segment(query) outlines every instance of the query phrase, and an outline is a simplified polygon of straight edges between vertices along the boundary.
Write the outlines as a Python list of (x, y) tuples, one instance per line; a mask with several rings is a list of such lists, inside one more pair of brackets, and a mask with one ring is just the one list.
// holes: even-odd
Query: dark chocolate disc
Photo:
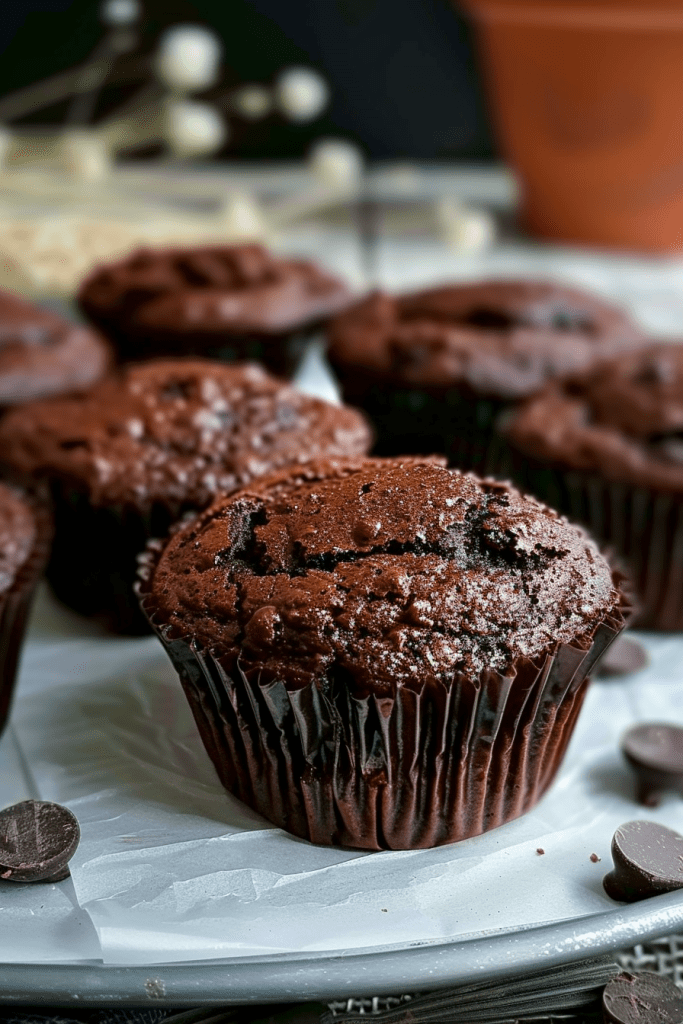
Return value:
[(636, 773), (637, 779), (637, 800), (645, 806), (658, 806), (664, 792), (673, 792), (683, 795), (683, 728), (663, 723), (647, 723), (635, 727), (628, 731), (622, 741), (622, 750), (627, 760)]
[(58, 881), (68, 876), (68, 863), (77, 848), (80, 837), (80, 831), (77, 819), (69, 809), (53, 802), (26, 800), (0, 811), (0, 879), (21, 882), (44, 881)]
[(605, 890), (612, 899), (627, 902), (631, 902), (683, 888), (683, 836), (657, 823), (646, 821), (633, 821), (624, 824), (615, 831), (611, 849), (615, 868), (602, 880)]
[(606, 1024), (681, 1024), (683, 1020), (683, 995), (672, 980), (664, 976), (651, 972), (641, 972), (633, 974), (625, 972), (613, 978), (604, 989), (603, 998), (603, 1011)]
[(636, 672), (646, 667), (648, 660), (647, 653), (640, 643), (628, 637), (618, 637), (610, 646), (598, 665), (596, 672), (597, 678), (616, 678)]

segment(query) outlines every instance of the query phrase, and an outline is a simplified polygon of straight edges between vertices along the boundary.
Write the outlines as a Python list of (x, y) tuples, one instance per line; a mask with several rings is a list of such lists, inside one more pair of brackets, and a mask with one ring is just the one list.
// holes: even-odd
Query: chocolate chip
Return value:
[(624, 972), (613, 978), (606, 986), (603, 993), (603, 1005), (604, 1019), (607, 1024), (679, 1024), (683, 1019), (683, 995), (672, 980), (664, 976), (650, 972), (642, 972), (634, 974)]
[(69, 875), (68, 863), (77, 848), (80, 836), (78, 821), (71, 811), (57, 803), (32, 800), (27, 800), (0, 811), (0, 879), (21, 882), (44, 881), (51, 882), (61, 880)]
[(627, 902), (633, 902), (653, 896), (683, 888), (683, 836), (657, 823), (642, 820), (629, 822), (619, 827), (615, 832), (611, 846), (614, 868), (603, 880), (604, 889), (612, 899)]
[(648, 656), (641, 644), (627, 637), (620, 637), (612, 643), (599, 663), (596, 673), (598, 678), (612, 678), (619, 677), (633, 673), (642, 669), (648, 664)]
[(661, 801), (663, 792), (673, 792), (683, 796), (683, 728), (662, 723), (650, 723), (637, 726), (628, 731), (622, 740), (622, 751), (627, 761), (634, 770), (637, 778), (637, 800), (645, 806), (656, 807)]
[(545, 850), (542, 848), (537, 848), (536, 851), (537, 855), (543, 855), (545, 854)]
[(597, 863), (601, 861), (601, 858), (595, 853), (591, 853), (590, 858), (589, 858), (592, 863)]

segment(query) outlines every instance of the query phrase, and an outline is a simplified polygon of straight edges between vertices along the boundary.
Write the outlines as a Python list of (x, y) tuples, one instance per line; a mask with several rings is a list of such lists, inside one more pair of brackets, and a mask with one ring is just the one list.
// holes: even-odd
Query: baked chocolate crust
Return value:
[(347, 306), (352, 296), (345, 283), (308, 261), (275, 257), (259, 244), (240, 244), (161, 249), (141, 249), (119, 261), (98, 267), (83, 283), (77, 299), (87, 316), (134, 355), (135, 345), (151, 353), (195, 352), (199, 354), (232, 336), (280, 339), (282, 335), (308, 328)]
[(82, 396), (32, 403), (9, 413), (0, 423), (0, 458), (24, 475), (46, 477), (87, 496), (94, 507), (121, 506), (145, 510), (160, 502), (166, 507), (204, 507), (217, 492), (234, 489), (285, 465), (301, 463), (322, 455), (358, 455), (368, 450), (370, 431), (360, 413), (306, 396), (252, 364), (229, 365), (203, 360), (165, 359), (123, 367)]
[(683, 344), (662, 343), (612, 359), (565, 383), (552, 385), (513, 412), (504, 429), (512, 446), (541, 463), (572, 469), (598, 471), (603, 478), (680, 494), (683, 490)]
[(350, 394), (357, 394), (351, 377), (362, 370), (368, 383), (380, 379), (395, 386), (423, 388), (430, 393), (441, 393), (454, 387), (474, 396), (508, 400), (535, 394), (550, 379), (580, 370), (613, 353), (642, 342), (642, 333), (621, 309), (581, 291), (548, 282), (495, 280), (444, 286), (394, 298), (380, 290), (336, 318), (329, 327), (329, 360)]
[(84, 391), (105, 373), (111, 362), (111, 352), (104, 339), (90, 329), (77, 325), (46, 309), (34, 305), (9, 292), (0, 291), (0, 407), (6, 407), (49, 396)]
[(157, 621), (168, 627), (170, 636), (190, 636), (203, 646), (291, 687), (343, 677), (353, 694), (390, 694), (405, 683), (420, 688), (445, 682), (456, 672), (507, 671), (519, 657), (532, 658), (555, 645), (589, 635), (620, 603), (610, 568), (587, 536), (545, 506), (507, 486), (448, 469), (433, 459), (371, 460), (319, 463), (263, 480), (217, 502), (172, 537), (145, 587)]

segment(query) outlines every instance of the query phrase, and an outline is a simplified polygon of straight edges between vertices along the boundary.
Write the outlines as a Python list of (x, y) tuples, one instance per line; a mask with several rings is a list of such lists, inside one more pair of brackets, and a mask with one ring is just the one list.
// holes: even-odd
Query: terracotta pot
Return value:
[(494, 120), (503, 154), (519, 175), (523, 200), (522, 218), (526, 227), (536, 235), (603, 245), (660, 251), (683, 250), (683, 0), (461, 0), (474, 18)]

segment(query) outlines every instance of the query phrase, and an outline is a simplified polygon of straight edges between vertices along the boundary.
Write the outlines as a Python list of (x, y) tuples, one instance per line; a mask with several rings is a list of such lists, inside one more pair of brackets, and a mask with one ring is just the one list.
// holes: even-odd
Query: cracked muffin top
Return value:
[(505, 674), (520, 656), (530, 658), (563, 643), (587, 637), (620, 604), (610, 567), (584, 532), (532, 498), (505, 485), (446, 468), (440, 460), (396, 458), (322, 462), (280, 473), (214, 502), (205, 512), (179, 528), (165, 546), (152, 545), (141, 586), (143, 604), (157, 629), (166, 630), (168, 637), (189, 638), (227, 658), (231, 668), (256, 669), (294, 689), (316, 680), (331, 683), (342, 679), (356, 694), (390, 695), (398, 685), (423, 686), (450, 679), (454, 672), (478, 673), (489, 668)]
[(106, 372), (111, 362), (111, 353), (104, 339), (90, 329), (74, 323), (47, 309), (34, 305), (11, 293), (0, 290), (0, 407), (7, 407), (51, 395), (82, 391), (88, 388)]
[(80, 492), (85, 491), (94, 506), (122, 504), (141, 509), (160, 501), (201, 508), (218, 492), (234, 489), (277, 469), (327, 455), (350, 456), (366, 453), (371, 441), (370, 430), (359, 412), (306, 396), (253, 364), (230, 365), (199, 359), (161, 359), (123, 367), (82, 396), (30, 403), (8, 413), (0, 422), (0, 459), (21, 474), (62, 480)]
[(277, 335), (305, 327), (341, 310), (350, 300), (350, 291), (343, 282), (309, 261), (276, 257), (261, 245), (249, 243), (234, 245), (191, 246), (165, 249), (142, 249), (116, 262), (98, 267), (82, 284), (78, 297), (82, 310), (104, 330), (115, 335), (139, 335), (147, 345), (157, 336), (170, 339), (187, 335), (212, 337), (236, 334)]
[(549, 387), (512, 413), (502, 427), (513, 446), (536, 459), (565, 467), (595, 471), (612, 479), (678, 492), (683, 491), (683, 345), (679, 343), (660, 343), (639, 352), (628, 353), (597, 367), (589, 373)]
[(342, 381), (363, 371), (369, 381), (376, 378), (396, 385), (442, 390), (456, 386), (476, 395), (506, 400), (528, 396), (539, 390), (548, 380), (592, 365), (596, 360), (643, 342), (643, 335), (622, 309), (581, 291), (550, 282), (493, 280), (445, 286), (395, 297), (379, 290), (334, 319), (329, 328), (329, 359)]

